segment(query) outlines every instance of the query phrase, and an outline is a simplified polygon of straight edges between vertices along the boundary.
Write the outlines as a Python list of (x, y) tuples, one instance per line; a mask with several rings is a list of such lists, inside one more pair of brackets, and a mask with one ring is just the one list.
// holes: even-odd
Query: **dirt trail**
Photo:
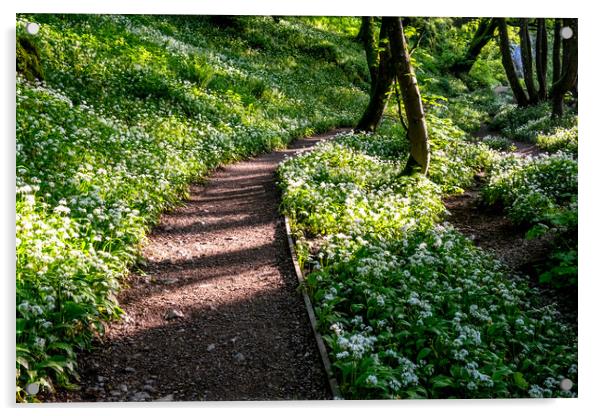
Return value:
[(95, 352), (81, 356), (82, 392), (63, 399), (72, 401), (230, 400), (329, 399), (330, 395), (327, 381), (296, 279), (288, 248), (283, 220), (278, 211), (279, 195), (275, 182), (275, 169), (285, 156), (307, 149), (338, 131), (296, 141), (289, 148), (221, 168), (203, 185), (191, 185), (189, 202), (174, 211), (163, 215), (159, 225), (152, 232), (142, 254), (146, 264), (128, 279), (131, 287), (121, 293), (119, 301), (126, 314), (126, 319), (109, 326), (106, 336)]
[[(484, 184), (484, 179), (482, 175), (475, 177), (475, 184), (462, 194), (449, 197), (444, 200), (447, 209), (451, 214), (448, 220), (457, 230), (472, 238), (477, 246), (493, 251), (499, 259), (503, 261), (516, 271), (529, 272), (530, 265), (542, 260), (549, 251), (551, 242), (547, 239), (526, 240), (525, 236), (526, 230), (522, 229), (511, 223), (501, 208), (483, 206), (479, 202), (480, 189)], [(534, 144), (511, 140), (517, 149), (513, 153), (521, 157), (536, 156), (542, 151)], [(498, 131), (491, 130), (486, 123), (482, 123), (478, 131), (472, 134), (477, 138), (482, 138), (488, 135), (500, 135)]]
[[(475, 178), (475, 184), (462, 194), (449, 197), (444, 199), (444, 204), (451, 215), (447, 219), (458, 231), (471, 238), (477, 246), (492, 252), (500, 260), (505, 263), (515, 272), (528, 276), (531, 280), (531, 284), (539, 290), (543, 303), (556, 303), (563, 315), (563, 319), (568, 323), (576, 326), (577, 321), (576, 308), (576, 293), (562, 293), (556, 290), (544, 287), (539, 284), (536, 266), (546, 259), (553, 247), (553, 237), (550, 233), (540, 238), (529, 240), (524, 237), (528, 229), (518, 227), (511, 222), (500, 207), (489, 207), (480, 203), (479, 196), (481, 188), (484, 184), (484, 176), (480, 175)], [(516, 147), (513, 153), (523, 157), (535, 157), (543, 152), (534, 144), (511, 140)], [(484, 122), (478, 131), (474, 133), (474, 137), (482, 138), (490, 134), (499, 135), (499, 132), (490, 130)]]

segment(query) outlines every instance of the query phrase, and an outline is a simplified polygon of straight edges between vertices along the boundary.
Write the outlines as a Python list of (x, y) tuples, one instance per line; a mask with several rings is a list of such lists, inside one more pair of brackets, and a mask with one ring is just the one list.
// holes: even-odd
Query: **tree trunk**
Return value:
[(539, 86), (538, 93), (539, 100), (545, 100), (547, 96), (547, 69), (548, 53), (546, 19), (540, 17), (537, 21), (536, 55), (536, 63), (537, 77)]
[(364, 42), (365, 34), (366, 30), (368, 30), (368, 26), (371, 26), (373, 23), (373, 17), (369, 16), (363, 16), (361, 22), (360, 28), (355, 38), (355, 41), (362, 43)]
[(408, 136), (410, 143), (410, 155), (405, 168), (405, 173), (411, 173), (416, 165), (420, 166), (420, 172), (426, 175), (428, 171), (430, 158), (428, 136), (426, 121), (421, 99), (420, 93), (415, 75), (412, 68), (407, 43), (403, 31), (403, 26), (400, 18), (396, 17), (383, 17), (383, 26), (386, 20), (389, 32), (392, 61), (400, 87), (404, 104), (408, 126)]
[(569, 19), (564, 19), (564, 24), (572, 29), (573, 33), (571, 38), (563, 40), (562, 72), (558, 81), (553, 84), (551, 92), (552, 102), (552, 117), (559, 117), (563, 115), (563, 100), (564, 96), (575, 84), (577, 79), (578, 55), (578, 28), (577, 19), (573, 18)]
[(451, 66), (451, 70), (454, 75), (461, 78), (469, 73), (474, 63), (477, 59), (481, 51), (494, 36), (496, 24), (494, 19), (484, 18), (480, 22), (476, 32), (467, 50), (462, 58)]
[(556, 18), (555, 20), (553, 42), (553, 57), (552, 55), (553, 69), (552, 84), (554, 84), (560, 79), (561, 73), (561, 37), (560, 32), (562, 25), (562, 18)]
[(374, 94), (375, 81), (378, 71), (378, 53), (375, 42), (374, 35), (374, 26), (372, 17), (362, 17), (362, 25), (358, 37), (361, 36), (361, 41), (364, 47), (371, 80), (371, 94)]
[(511, 88), (518, 105), (523, 108), (528, 105), (528, 100), (526, 95), (520, 84), (511, 55), (507, 27), (505, 18), (496, 18), (499, 30), (500, 49), (503, 65)]
[(533, 72), (532, 51), (528, 25), (528, 19), (522, 18), (520, 21), (520, 27), (519, 31), (521, 51), (521, 56), (523, 67), (524, 80), (529, 97), (529, 103), (533, 104), (538, 102), (538, 97), (533, 78)]
[(387, 104), (388, 96), (393, 80), (394, 74), (392, 70), (391, 59), (391, 53), (389, 44), (387, 24), (383, 19), (381, 26), (379, 37), (379, 56), (378, 69), (375, 77), (373, 77), (371, 85), (371, 94), (370, 101), (355, 130), (359, 131), (374, 132), (381, 120)]

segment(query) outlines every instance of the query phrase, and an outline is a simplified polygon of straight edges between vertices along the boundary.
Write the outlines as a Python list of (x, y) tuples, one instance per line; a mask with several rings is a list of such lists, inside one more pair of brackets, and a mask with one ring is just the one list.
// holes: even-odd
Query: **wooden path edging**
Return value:
[(319, 352), (328, 378), (330, 389), (335, 400), (343, 400), (339, 387), (333, 372), (332, 367), (324, 341), (318, 329), (317, 322), (313, 306), (305, 288), (305, 278), (297, 260), (296, 252), (291, 232), (289, 219), (285, 214), (284, 216), (285, 226), (289, 248), (296, 275), (299, 282), (304, 301)]

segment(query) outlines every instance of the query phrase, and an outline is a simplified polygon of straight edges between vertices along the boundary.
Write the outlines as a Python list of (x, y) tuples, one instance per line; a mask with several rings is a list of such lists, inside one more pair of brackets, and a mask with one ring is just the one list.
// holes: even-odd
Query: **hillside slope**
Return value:
[[(121, 313), (114, 297), (128, 269), (136, 260), (142, 239), (161, 212), (177, 204), (186, 193), (187, 185), (221, 165), (279, 147), (300, 136), (354, 123), (365, 104), (368, 75), (362, 50), (348, 35), (316, 28), (311, 19), (255, 17), (225, 19), (191, 16), (18, 15), (17, 19), (17, 49), (33, 63), (39, 53), (40, 76), (25, 62), (17, 76), (17, 204), (17, 400), (27, 400), (22, 388), (31, 383), (39, 383), (46, 392), (57, 384), (69, 387), (76, 373), (75, 352), (89, 345), (93, 332), (103, 332), (103, 322)], [(33, 21), (42, 27), (36, 37), (25, 33), (24, 24)]]

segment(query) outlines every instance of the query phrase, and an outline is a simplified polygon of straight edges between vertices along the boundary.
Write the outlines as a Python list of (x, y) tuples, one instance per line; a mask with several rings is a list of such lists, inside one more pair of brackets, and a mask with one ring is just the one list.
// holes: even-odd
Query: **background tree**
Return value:
[(561, 74), (561, 63), (562, 65), (561, 56), (561, 49), (562, 41), (560, 33), (562, 25), (562, 18), (556, 18), (554, 23), (553, 44), (553, 50), (552, 59), (553, 69), (552, 84), (556, 83), (559, 79)]
[(568, 19), (563, 19), (564, 25), (572, 30), (572, 36), (567, 39), (563, 39), (562, 44), (562, 70), (559, 78), (552, 86), (550, 94), (552, 101), (552, 116), (559, 117), (563, 115), (563, 103), (564, 95), (575, 86), (577, 80), (578, 48), (578, 26), (576, 17)]
[[(415, 75), (411, 64), (409, 49), (403, 31), (403, 24), (400, 17), (383, 17), (379, 37), (378, 67), (372, 78), (370, 101), (355, 130), (360, 131), (375, 132), (383, 116), (394, 79), (399, 83), (407, 120), (407, 136), (410, 143), (410, 153), (404, 173), (409, 174), (418, 166), (422, 174), (427, 174), (430, 161), (427, 127), (420, 94)], [(374, 43), (364, 41), (369, 67)], [(369, 32), (368, 28), (365, 33)]]
[(410, 154), (406, 164), (405, 173), (411, 173), (415, 166), (419, 166), (421, 174), (427, 174), (430, 160), (427, 125), (416, 77), (411, 64), (409, 51), (403, 31), (403, 25), (401, 19), (397, 17), (383, 17), (383, 25), (387, 22), (393, 64), (402, 95), (407, 121), (407, 131), (410, 144)]
[(529, 19), (523, 18), (520, 21), (519, 32), (521, 57), (523, 68), (523, 76), (529, 98), (529, 104), (534, 104), (538, 102), (538, 93), (535, 87), (533, 76), (532, 50), (528, 25), (529, 25)]
[(478, 57), (481, 51), (494, 36), (496, 25), (495, 19), (491, 18), (482, 18), (480, 21), (473, 38), (468, 48), (462, 58), (452, 65), (450, 69), (455, 76), (461, 78), (468, 74)]
[(505, 18), (498, 18), (496, 19), (499, 35), (500, 49), (503, 65), (512, 91), (517, 103), (520, 107), (524, 107), (528, 105), (529, 101), (519, 81), (511, 54), (507, 26)]
[[(388, 36), (388, 23), (383, 19), (379, 35), (378, 46), (378, 60), (377, 69), (371, 79), (371, 91), (370, 100), (368, 105), (356, 127), (358, 131), (374, 132), (379, 124), (385, 111), (394, 75), (393, 69), (391, 63), (391, 54)], [(369, 44), (365, 43), (364, 46), (370, 48), (374, 47), (373, 43)], [(372, 56), (373, 52), (366, 50), (366, 56)]]
[(547, 96), (547, 85), (548, 51), (548, 44), (546, 24), (546, 19), (540, 17), (537, 21), (536, 51), (536, 67), (538, 83), (538, 96), (539, 100), (545, 100)]
[(374, 17), (362, 17), (362, 23), (357, 38), (363, 44), (366, 55), (367, 62), (371, 79), (371, 95), (374, 91), (374, 87), (376, 84), (374, 81), (377, 76), (378, 68), (378, 52), (374, 35)]

